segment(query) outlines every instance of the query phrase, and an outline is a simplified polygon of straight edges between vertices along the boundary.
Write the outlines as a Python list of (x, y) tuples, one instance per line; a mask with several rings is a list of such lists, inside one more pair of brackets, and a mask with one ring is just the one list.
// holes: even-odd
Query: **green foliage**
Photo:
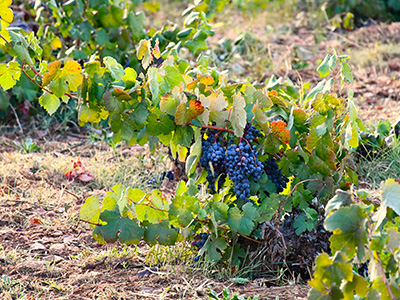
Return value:
[[(158, 189), (149, 193), (118, 184), (102, 200), (90, 196), (81, 209), (81, 219), (92, 225), (94, 238), (101, 243), (119, 242), (130, 244), (144, 240), (149, 244), (171, 245), (182, 239), (192, 239), (198, 232), (209, 233), (208, 238), (200, 252), (209, 261), (220, 261), (236, 266), (245, 258), (243, 250), (236, 243), (240, 237), (263, 243), (258, 229), (266, 221), (279, 222), (284, 214), (298, 208), (306, 213), (296, 221), (297, 233), (314, 229), (317, 220), (316, 211), (308, 206), (313, 198), (323, 203), (332, 196), (337, 184), (357, 184), (357, 177), (352, 168), (347, 165), (349, 151), (358, 146), (359, 121), (350, 90), (348, 98), (341, 98), (335, 92), (335, 79), (339, 78), (341, 83), (353, 80), (345, 56), (327, 55), (317, 70), (324, 79), (313, 88), (300, 91), (292, 84), (281, 84), (272, 78), (265, 89), (246, 83), (230, 83), (223, 74), (208, 66), (209, 59), (202, 51), (207, 49), (206, 38), (213, 34), (207, 18), (208, 9), (220, 10), (222, 1), (198, 2), (185, 13), (184, 28), (165, 26), (160, 30), (144, 29), (143, 13), (134, 13), (135, 3), (106, 2), (77, 0), (61, 7), (55, 2), (48, 2), (42, 9), (40, 0), (35, 7), (41, 26), (37, 34), (7, 30), (9, 37), (4, 34), (2, 47), (8, 54), (0, 84), (8, 90), (24, 80), (36, 84), (35, 98), (50, 115), (70, 104), (72, 99), (78, 102), (77, 110), (80, 125), (107, 123), (113, 132), (112, 145), (124, 141), (128, 144), (148, 144), (151, 151), (155, 151), (162, 145), (170, 147), (173, 156), (186, 164), (187, 182), (180, 182), (172, 199), (167, 199)], [(250, 201), (246, 203), (237, 196), (232, 181), (227, 177), (214, 194), (200, 192), (200, 187), (207, 189), (205, 170), (200, 176), (194, 171), (202, 155), (202, 145), (210, 129), (217, 131), (213, 139), (221, 138), (224, 147), (231, 142), (245, 141), (263, 163), (274, 157), (278, 158), (279, 168), (284, 176), (292, 178), (291, 186), (279, 194), (273, 181), (264, 173), (259, 181), (250, 180)], [(352, 227), (343, 229), (339, 246), (346, 247), (346, 238), (356, 236), (357, 240), (348, 245), (356, 247), (366, 238)], [(249, 141), (243, 135), (249, 122), (260, 132), (260, 136)], [(349, 210), (348, 216), (357, 218), (365, 212)], [(183, 52), (184, 47), (192, 53), (189, 57)], [(346, 256), (353, 257), (354, 252), (347, 252)], [(126, 35), (131, 39), (127, 46)], [(57, 26), (47, 27), (52, 22)], [(358, 256), (364, 255), (359, 249)]]
[[(400, 288), (399, 284), (400, 272), (398, 256), (400, 252), (399, 201), (400, 184), (391, 178), (382, 183), (382, 198), (379, 207), (372, 205), (368, 193), (360, 190), (353, 194), (351, 192), (346, 194), (341, 191), (328, 202), (326, 213), (325, 228), (334, 234), (330, 237), (332, 257), (325, 253), (317, 257), (315, 270), (312, 280), (308, 282), (312, 287), (308, 299), (352, 299), (356, 296), (374, 299), (397, 299), (400, 295)], [(354, 266), (368, 263), (368, 275), (363, 277), (353, 272)]]

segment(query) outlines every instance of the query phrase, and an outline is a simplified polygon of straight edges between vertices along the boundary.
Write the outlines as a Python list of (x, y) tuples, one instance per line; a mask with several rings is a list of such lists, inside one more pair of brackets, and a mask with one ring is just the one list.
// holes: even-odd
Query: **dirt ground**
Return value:
[[(93, 238), (89, 226), (79, 221), (79, 210), (84, 200), (91, 195), (104, 195), (106, 188), (101, 189), (101, 183), (96, 179), (102, 175), (96, 172), (99, 159), (107, 161), (115, 156), (115, 152), (109, 147), (102, 145), (95, 146), (81, 143), (78, 139), (69, 137), (67, 141), (46, 142), (40, 139), (36, 141), (43, 150), (39, 153), (24, 154), (3, 145), (0, 150), (1, 167), (0, 172), (0, 247), (0, 299), (208, 299), (207, 293), (212, 290), (220, 294), (224, 287), (246, 296), (257, 295), (262, 299), (299, 299), (305, 299), (309, 288), (305, 285), (293, 284), (289, 286), (280, 286), (270, 287), (270, 280), (262, 278), (240, 284), (233, 281), (211, 279), (191, 265), (176, 263), (174, 256), (179, 256), (179, 250), (175, 249), (169, 252), (164, 249), (151, 250), (144, 243), (137, 246), (109, 245), (99, 245)], [(72, 167), (72, 162), (78, 155), (95, 178), (95, 182), (84, 184), (78, 181), (69, 181), (63, 174)], [(142, 155), (134, 148), (129, 153), (126, 149), (120, 149), (121, 156), (119, 158), (121, 165), (136, 164), (140, 171), (140, 167), (134, 159)], [(11, 138), (18, 138), (13, 134), (4, 134), (0, 142), (10, 142)], [(282, 285), (291, 281), (282, 279)], [(167, 193), (168, 187), (160, 186)], [(188, 247), (180, 244), (177, 248)]]
[[(291, 278), (282, 278), (277, 286), (270, 287), (270, 279), (262, 278), (240, 284), (236, 281), (212, 279), (191, 265), (176, 263), (171, 253), (185, 255), (182, 244), (170, 252), (165, 249), (150, 249), (143, 244), (137, 246), (109, 245), (100, 245), (92, 238), (90, 226), (79, 221), (79, 210), (84, 200), (91, 195), (103, 195), (114, 183), (123, 181), (129, 184), (141, 177), (149, 178), (166, 166), (160, 166), (156, 170), (157, 162), (134, 148), (112, 150), (109, 146), (91, 144), (86, 136), (61, 136), (36, 135), (35, 141), (43, 150), (38, 153), (21, 154), (21, 149), (9, 146), (14, 141), (23, 139), (24, 135), (7, 133), (0, 136), (0, 152), (0, 277), (0, 299), (203, 299), (208, 299), (207, 293), (212, 289), (220, 295), (224, 287), (246, 296), (257, 295), (262, 299), (306, 299), (309, 287)], [(345, 33), (327, 32), (322, 42), (317, 41), (316, 31), (300, 26), (277, 37), (265, 35), (265, 25), (257, 19), (251, 21), (235, 17), (235, 24), (225, 24), (225, 28), (232, 28), (232, 32), (226, 31), (223, 36), (235, 38), (239, 27), (253, 33), (266, 48), (272, 60), (272, 68), (259, 74), (260, 78), (267, 78), (274, 73), (279, 76), (287, 76), (294, 82), (318, 81), (316, 67), (325, 54), (335, 49), (342, 54), (350, 54), (354, 61), (350, 60), (355, 79), (351, 86), (354, 90), (361, 120), (375, 125), (378, 120), (396, 120), (400, 114), (400, 51), (398, 47), (400, 32), (400, 24), (376, 24)], [(96, 180), (87, 184), (66, 179), (64, 173), (72, 168), (72, 161), (80, 157)], [(299, 54), (310, 66), (299, 70), (283, 68), (291, 63), (294, 53)], [(113, 173), (108, 170), (105, 161), (114, 162), (127, 170)], [(249, 65), (239, 59), (237, 63), (246, 71)], [(222, 36), (221, 32), (214, 37), (215, 45)], [(7, 131), (19, 132), (18, 128)], [(167, 193), (170, 186), (163, 187)], [(138, 161), (141, 166), (138, 174)]]

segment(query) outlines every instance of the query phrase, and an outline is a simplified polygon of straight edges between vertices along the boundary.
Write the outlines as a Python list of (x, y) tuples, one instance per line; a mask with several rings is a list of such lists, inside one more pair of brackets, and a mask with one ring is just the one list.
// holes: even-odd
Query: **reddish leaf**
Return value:
[(88, 182), (94, 180), (94, 177), (88, 172), (85, 173), (80, 175), (79, 175), (78, 179), (82, 181), (83, 182)]

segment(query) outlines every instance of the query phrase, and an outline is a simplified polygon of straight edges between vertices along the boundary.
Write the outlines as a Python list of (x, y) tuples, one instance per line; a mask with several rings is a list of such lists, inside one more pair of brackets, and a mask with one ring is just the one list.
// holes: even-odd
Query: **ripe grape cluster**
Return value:
[(286, 187), (288, 182), (289, 182), (289, 179), (283, 176), (281, 172), (281, 171), (273, 158), (270, 158), (264, 162), (265, 170), (266, 174), (267, 174), (269, 179), (274, 183), (277, 189), (277, 193), (281, 193)]
[[(224, 182), (226, 177), (225, 168), (225, 150), (219, 142), (219, 138), (217, 135), (218, 131), (214, 130), (210, 130), (209, 135), (206, 141), (203, 141), (202, 150), (202, 156), (200, 160), (201, 165), (207, 172), (207, 179), (211, 192), (216, 192), (215, 185), (218, 178), (218, 188), (220, 188)], [(222, 175), (220, 179), (220, 175)]]
[[(237, 198), (241, 199), (245, 201), (249, 201), (250, 193), (250, 184), (249, 179), (252, 175), (254, 181), (259, 180), (264, 171), (264, 166), (258, 159), (258, 151), (256, 151), (256, 145), (251, 146), (249, 142), (254, 140), (262, 134), (254, 127), (248, 124), (245, 129), (244, 137), (240, 139), (239, 143), (235, 144), (230, 140), (227, 147), (222, 146), (223, 140), (219, 136), (218, 131), (213, 130), (209, 130), (207, 140), (203, 141), (202, 156), (200, 160), (201, 165), (206, 169), (208, 173), (207, 178), (211, 191), (216, 192), (223, 184), (227, 174), (234, 184), (234, 188)], [(216, 190), (215, 183), (218, 178), (218, 186)]]

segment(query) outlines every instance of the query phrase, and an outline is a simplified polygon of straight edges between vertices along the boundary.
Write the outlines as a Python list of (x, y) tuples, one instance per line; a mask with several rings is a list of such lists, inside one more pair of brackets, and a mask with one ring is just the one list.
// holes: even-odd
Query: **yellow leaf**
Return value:
[(56, 61), (49, 64), (47, 70), (48, 72), (44, 74), (44, 76), (42, 84), (44, 86), (48, 85), (51, 81), (57, 77), (58, 77), (60, 71), (61, 63), (60, 61)]
[[(0, 3), (0, 15), (1, 19), (8, 23), (8, 24), (12, 22), (13, 20), (13, 14), (12, 10), (8, 7), (12, 4), (12, 0), (1, 0)], [(3, 24), (2, 25), (3, 27)]]
[(125, 70), (125, 74), (123, 78), (123, 81), (130, 81), (134, 83), (136, 82), (137, 74), (137, 73), (133, 68), (127, 67)]
[(82, 84), (83, 78), (84, 77), (80, 74), (82, 71), (80, 64), (75, 61), (71, 60), (67, 60), (63, 69), (62, 70), (62, 76), (68, 83), (68, 85), (71, 91), (77, 91), (78, 87)]
[(58, 49), (62, 47), (62, 44), (58, 36), (56, 36), (51, 42), (50, 44), (53, 50)]
[(79, 113), (79, 119), (81, 123), (81, 125), (83, 125), (88, 122), (95, 123), (99, 122), (100, 120), (100, 116), (99, 112), (96, 111), (85, 105), (83, 105), (80, 110)]
[(11, 41), (11, 38), (7, 29), (7, 28), (9, 25), (10, 24), (0, 19), (0, 23), (1, 27), (0, 33), (4, 38), (5, 39), (0, 38), (0, 45), (5, 45), (7, 40), (8, 43), (9, 42)]
[(212, 76), (208, 75), (198, 75), (199, 82), (207, 86), (210, 85), (212, 85), (214, 82), (214, 80)]
[(8, 65), (4, 64), (0, 64), (0, 86), (5, 90), (7, 90), (13, 87), (19, 79), (21, 74), (21, 71), (19, 63), (15, 62), (10, 62)]

